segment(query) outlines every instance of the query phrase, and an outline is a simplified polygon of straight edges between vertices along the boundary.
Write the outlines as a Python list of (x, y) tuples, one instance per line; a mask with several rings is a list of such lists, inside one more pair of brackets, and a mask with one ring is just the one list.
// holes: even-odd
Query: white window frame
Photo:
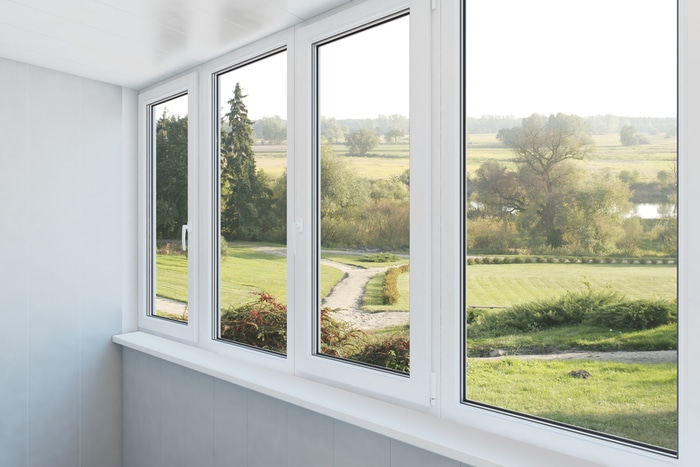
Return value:
[[(700, 357), (700, 342), (693, 331), (700, 330), (700, 284), (700, 220), (692, 215), (691, 203), (700, 199), (700, 185), (694, 179), (700, 170), (700, 110), (700, 51), (699, 2), (679, 1), (679, 249), (679, 434), (678, 459), (462, 403), (461, 261), (454, 251), (461, 251), (461, 164), (460, 3), (452, 0), (375, 0), (353, 3), (340, 10), (238, 50), (198, 68), (205, 78), (184, 83), (183, 77), (146, 90), (140, 95), (139, 222), (139, 284), (148, 279), (144, 200), (148, 199), (145, 175), (144, 106), (187, 88), (189, 97), (190, 145), (198, 141), (192, 132), (199, 122), (199, 158), (190, 175), (197, 175), (197, 210), (190, 208), (190, 222), (196, 226), (189, 250), (195, 250), (198, 283), (190, 288), (190, 321), (187, 326), (144, 315), (148, 298), (139, 287), (139, 326), (144, 331), (114, 337), (115, 342), (288, 402), (473, 465), (561, 466), (574, 465), (694, 466), (700, 464), (700, 375), (694, 361)], [(311, 355), (314, 306), (312, 280), (311, 196), (313, 121), (309, 112), (312, 93), (309, 44), (407, 7), (411, 7), (411, 45), (426, 48), (423, 62), (411, 61), (412, 114), (424, 110), (411, 118), (411, 136), (422, 134), (412, 151), (431, 155), (411, 167), (411, 186), (422, 186), (426, 197), (421, 221), (426, 225), (420, 245), (412, 241), (412, 260), (423, 255), (426, 268), (422, 286), (411, 284), (411, 378), (402, 378), (341, 362), (333, 362)], [(288, 80), (288, 283), (288, 358), (212, 340), (213, 318), (211, 294), (213, 283), (213, 226), (215, 210), (212, 203), (214, 138), (212, 73), (252, 58), (286, 43), (290, 73)], [(196, 331), (194, 338), (174, 333), (184, 327)], [(298, 234), (292, 226), (300, 218), (304, 230)], [(435, 405), (428, 407), (426, 400), (436, 394)], [(411, 210), (412, 232), (417, 215)], [(197, 119), (197, 96), (202, 119)], [(433, 380), (438, 391), (429, 390)], [(296, 244), (297, 256), (290, 254)]]
[[(700, 174), (700, 163), (694, 155), (700, 151), (700, 134), (691, 130), (700, 126), (700, 98), (698, 90), (689, 88), (691, 74), (697, 79), (700, 72), (698, 64), (689, 61), (689, 51), (693, 45), (696, 52), (700, 36), (696, 30), (688, 27), (688, 2), (679, 4), (679, 117), (678, 150), (679, 178), (679, 254), (678, 275), (679, 279), (678, 374), (678, 458), (652, 449), (647, 450), (637, 445), (620, 443), (603, 436), (598, 437), (463, 403), (462, 365), (464, 360), (461, 290), (461, 263), (458, 255), (442, 255), (440, 294), (442, 298), (441, 365), (443, 369), (441, 380), (442, 418), (468, 427), (524, 443), (520, 448), (499, 453), (498, 462), (507, 465), (531, 465), (523, 462), (523, 453), (531, 449), (542, 453), (537, 462), (543, 462), (547, 457), (546, 451), (565, 453), (578, 457), (583, 461), (605, 465), (657, 466), (662, 465), (695, 465), (700, 459), (700, 448), (697, 441), (700, 430), (698, 418), (700, 407), (694, 395), (700, 388), (700, 380), (691, 363), (700, 353), (700, 340), (692, 338), (691, 330), (700, 328), (700, 314), (692, 312), (700, 305), (700, 294), (694, 285), (700, 282), (700, 250), (695, 242), (688, 241), (699, 236), (700, 222), (687, 207), (700, 198), (698, 183), (692, 183), (691, 173)], [(462, 116), (461, 95), (460, 73), (461, 57), (459, 46), (461, 12), (457, 2), (442, 2), (441, 21), (442, 44), (441, 53), (441, 110), (440, 114), (442, 177), (443, 192), (440, 217), (442, 244), (457, 252), (463, 249), (460, 215), (462, 211), (460, 175), (464, 169), (459, 159), (453, 156), (462, 153), (463, 136), (460, 126)]]
[[(148, 89), (139, 94), (139, 146), (140, 150), (139, 167), (139, 254), (139, 307), (138, 324), (140, 329), (190, 342), (196, 342), (198, 325), (198, 264), (197, 232), (198, 218), (194, 189), (197, 177), (197, 153), (199, 130), (198, 101), (199, 92), (197, 72), (193, 72)], [(155, 219), (155, 141), (152, 137), (152, 110), (155, 105), (186, 93), (188, 97), (188, 253), (188, 322), (184, 323), (151, 315), (155, 310), (155, 237), (154, 233)]]
[[(201, 248), (205, 253), (200, 260), (200, 270), (208, 273), (202, 274), (200, 287), (203, 292), (200, 301), (203, 310), (208, 310), (201, 317), (202, 325), (198, 336), (201, 347), (237, 360), (252, 363), (261, 367), (287, 373), (293, 373), (293, 358), (290, 354), (294, 337), (291, 328), (294, 318), (293, 300), (294, 294), (294, 255), (289, 253), (293, 248), (291, 203), (288, 195), (293, 192), (293, 170), (294, 124), (293, 120), (294, 110), (293, 76), (294, 62), (294, 28), (273, 35), (218, 58), (202, 66), (203, 79), (201, 84), (203, 125), (204, 130), (201, 140), (201, 152), (207, 156), (200, 159), (199, 208), (201, 223)], [(218, 323), (217, 315), (218, 299), (213, 299), (219, 292), (216, 273), (219, 256), (219, 236), (213, 227), (219, 224), (219, 195), (218, 130), (219, 104), (216, 100), (216, 79), (219, 74), (240, 67), (281, 50), (287, 51), (287, 171), (288, 175), (287, 232), (287, 243), (288, 247), (287, 262), (288, 303), (287, 310), (287, 357), (227, 341), (216, 339)]]
[[(430, 3), (422, 1), (394, 1), (367, 2), (298, 29), (296, 38), (297, 52), (295, 74), (295, 93), (296, 103), (295, 122), (298, 136), (295, 146), (295, 177), (296, 187), (293, 199), (294, 209), (293, 219), (301, 220), (304, 229), (296, 234), (297, 256), (294, 273), (297, 293), (294, 300), (295, 316), (295, 368), (298, 375), (390, 400), (400, 400), (426, 408), (431, 406), (431, 374), (429, 341), (430, 333), (430, 228), (431, 224), (430, 187), (431, 162), (430, 151), (430, 29), (425, 26), (430, 23)], [(410, 237), (411, 272), (410, 283), (410, 375), (401, 375), (338, 359), (315, 355), (317, 307), (315, 277), (317, 256), (314, 231), (318, 226), (314, 210), (315, 183), (313, 177), (317, 157), (315, 102), (315, 76), (314, 51), (315, 45), (348, 32), (362, 29), (404, 11), (409, 11), (410, 33), (410, 156), (411, 178)]]

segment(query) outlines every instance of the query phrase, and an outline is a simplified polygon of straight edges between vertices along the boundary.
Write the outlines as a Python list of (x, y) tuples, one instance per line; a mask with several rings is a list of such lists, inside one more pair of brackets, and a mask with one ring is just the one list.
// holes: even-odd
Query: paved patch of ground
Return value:
[[(677, 352), (672, 350), (668, 351), (636, 351), (628, 352), (624, 351), (604, 352), (579, 352), (557, 353), (538, 355), (516, 355), (515, 358), (526, 360), (536, 359), (541, 360), (582, 360), (605, 361), (612, 361), (626, 363), (677, 363)], [(508, 355), (488, 358), (478, 358), (478, 360), (491, 360), (507, 358)]]
[(409, 324), (409, 312), (367, 312), (361, 309), (362, 300), (368, 283), (375, 275), (386, 271), (388, 267), (374, 268), (361, 268), (329, 260), (323, 259), (321, 263), (338, 269), (345, 273), (345, 277), (332, 289), (328, 296), (323, 299), (322, 306), (332, 309), (334, 318), (348, 323), (353, 327), (363, 330), (369, 330), (383, 328), (389, 326)]
[(156, 297), (156, 312), (161, 312), (185, 318), (187, 317), (188, 310), (187, 309), (187, 303), (174, 300), (162, 297)]

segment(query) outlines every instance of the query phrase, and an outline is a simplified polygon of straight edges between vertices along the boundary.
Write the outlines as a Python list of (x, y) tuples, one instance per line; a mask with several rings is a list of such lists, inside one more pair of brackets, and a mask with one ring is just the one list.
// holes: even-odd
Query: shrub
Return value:
[(405, 264), (400, 266), (389, 268), (385, 274), (382, 295), (382, 303), (386, 305), (393, 305), (398, 302), (400, 295), (398, 284), (398, 278), (401, 273), (409, 272), (409, 265)]
[(364, 255), (361, 259), (361, 261), (365, 262), (380, 263), (395, 262), (400, 260), (400, 258), (392, 253), (378, 253), (376, 254), (372, 254)]
[[(286, 353), (287, 337), (287, 309), (285, 305), (281, 304), (270, 294), (264, 292), (256, 294), (257, 300), (238, 307), (231, 307), (221, 312), (221, 338), (262, 349), (280, 353)], [(364, 333), (345, 322), (336, 320), (330, 316), (330, 310), (324, 307), (321, 311), (321, 350), (326, 354), (345, 358), (359, 351), (364, 343)]]
[(287, 311), (285, 306), (277, 302), (273, 295), (263, 292), (257, 294), (257, 300), (238, 307), (231, 307), (221, 312), (221, 338), (263, 349), (286, 354), (287, 334)]
[(676, 307), (672, 302), (660, 300), (637, 300), (633, 301), (626, 301), (593, 310), (588, 315), (585, 320), (586, 324), (623, 331), (633, 331), (649, 329), (674, 321), (676, 316)]
[(676, 307), (673, 302), (658, 300), (630, 300), (620, 294), (610, 291), (597, 291), (590, 290), (583, 292), (570, 292), (560, 297), (537, 301), (516, 305), (501, 312), (484, 315), (472, 327), (471, 334), (497, 336), (520, 332), (531, 332), (559, 326), (586, 324), (587, 325), (620, 330), (644, 330), (672, 322), (676, 319)]
[(382, 340), (364, 345), (360, 351), (350, 357), (351, 359), (370, 364), (403, 372), (409, 372), (410, 368), (410, 340), (408, 336), (400, 335), (392, 335)]
[(336, 320), (331, 316), (331, 310), (324, 307), (321, 311), (321, 350), (323, 354), (344, 358), (349, 358), (361, 350), (364, 344), (364, 332), (351, 326), (351, 325), (345, 322)]

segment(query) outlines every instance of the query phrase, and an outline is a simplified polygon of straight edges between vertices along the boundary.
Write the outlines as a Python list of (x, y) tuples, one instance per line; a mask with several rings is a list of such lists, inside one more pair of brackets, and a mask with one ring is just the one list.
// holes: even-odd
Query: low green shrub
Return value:
[(408, 336), (402, 335), (392, 335), (378, 341), (365, 344), (360, 351), (350, 357), (350, 359), (370, 364), (403, 372), (409, 372), (410, 368), (410, 340)]
[(519, 304), (502, 311), (483, 315), (471, 326), (470, 335), (481, 335), (500, 336), (521, 332), (532, 332), (560, 326), (584, 324), (623, 331), (650, 329), (676, 320), (676, 305), (672, 302), (661, 300), (629, 300), (624, 296), (609, 290), (603, 291), (588, 290), (583, 292), (570, 292), (560, 297)]
[(385, 274), (385, 275), (382, 293), (382, 303), (385, 305), (393, 305), (398, 302), (400, 295), (398, 284), (398, 278), (401, 273), (408, 272), (410, 267), (407, 263), (400, 266), (389, 268)]
[(359, 260), (363, 262), (378, 263), (382, 263), (395, 262), (400, 260), (400, 258), (392, 253), (384, 252), (386, 253), (379, 253), (365, 255)]
[(585, 320), (586, 324), (623, 331), (636, 331), (654, 328), (667, 323), (676, 319), (676, 307), (672, 302), (660, 300), (636, 300), (621, 302), (614, 305), (593, 310), (587, 315)]
[[(410, 365), (410, 339), (408, 335), (391, 335), (387, 337), (369, 339), (364, 332), (343, 321), (334, 319), (330, 309), (325, 308), (321, 310), (321, 350), (324, 354), (365, 363), (408, 373)], [(230, 307), (221, 312), (221, 337), (227, 340), (274, 352), (285, 354), (287, 345), (287, 310), (285, 305), (281, 304), (270, 294), (264, 292), (256, 294), (256, 300), (238, 307)]]

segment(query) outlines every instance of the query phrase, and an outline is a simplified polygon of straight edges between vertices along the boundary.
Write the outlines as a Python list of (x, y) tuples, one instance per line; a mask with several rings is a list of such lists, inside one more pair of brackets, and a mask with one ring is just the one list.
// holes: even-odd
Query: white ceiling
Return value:
[(7, 58), (136, 89), (140, 89), (176, 73), (193, 67), (229, 51), (346, 3), (352, 0), (0, 0), (0, 57)]

